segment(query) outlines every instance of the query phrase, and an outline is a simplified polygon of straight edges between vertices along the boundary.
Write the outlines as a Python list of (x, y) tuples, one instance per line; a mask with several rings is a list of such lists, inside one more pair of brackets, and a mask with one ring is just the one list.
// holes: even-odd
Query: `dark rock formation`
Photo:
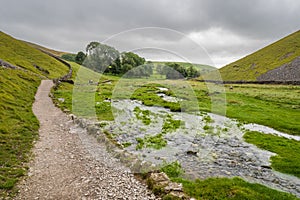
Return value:
[(0, 66), (5, 67), (3, 68), (17, 69), (18, 67), (11, 64), (0, 59)]

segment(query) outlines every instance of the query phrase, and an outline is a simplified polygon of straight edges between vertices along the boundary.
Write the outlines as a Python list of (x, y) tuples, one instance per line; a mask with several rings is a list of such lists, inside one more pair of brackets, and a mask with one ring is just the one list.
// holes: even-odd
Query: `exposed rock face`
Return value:
[(17, 69), (18, 67), (11, 64), (0, 59), (0, 66), (4, 67), (5, 68)]
[(260, 75), (257, 79), (259, 81), (300, 81), (300, 57), (295, 58), (292, 62), (281, 66), (264, 74)]

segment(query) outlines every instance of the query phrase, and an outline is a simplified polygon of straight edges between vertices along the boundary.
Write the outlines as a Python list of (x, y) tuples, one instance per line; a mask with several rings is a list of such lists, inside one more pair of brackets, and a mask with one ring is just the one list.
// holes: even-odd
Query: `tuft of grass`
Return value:
[(131, 146), (133, 144), (130, 142), (125, 142), (121, 144), (123, 145), (122, 146), (125, 148)]
[(143, 110), (138, 107), (135, 107), (134, 110), (135, 115), (138, 120), (142, 120), (143, 124), (148, 125), (151, 123), (150, 112), (149, 110)]
[(208, 115), (207, 115), (202, 119), (207, 123), (213, 123), (214, 122), (212, 118)]
[(177, 178), (181, 175), (182, 175), (184, 171), (183, 170), (179, 162), (177, 161), (170, 163), (164, 163), (162, 167), (159, 169), (163, 172), (167, 174), (169, 178)]
[(164, 134), (175, 131), (180, 127), (183, 122), (180, 120), (174, 120), (171, 115), (167, 115), (165, 119), (164, 120), (163, 126), (162, 129), (162, 133)]
[(143, 138), (136, 138), (137, 143), (136, 147), (136, 151), (137, 150), (141, 149), (145, 147), (150, 148), (157, 149), (157, 150), (162, 148), (166, 146), (167, 145), (167, 141), (163, 138), (163, 134), (162, 133), (152, 136), (147, 135)]
[(262, 149), (268, 150), (277, 154), (276, 156), (271, 157), (272, 167), (273, 168), (278, 171), (296, 176), (296, 177), (300, 178), (300, 159), (299, 155), (300, 149), (300, 142), (293, 140), (268, 134), (252, 131), (248, 131), (243, 136), (246, 142), (251, 143), (257, 146)]

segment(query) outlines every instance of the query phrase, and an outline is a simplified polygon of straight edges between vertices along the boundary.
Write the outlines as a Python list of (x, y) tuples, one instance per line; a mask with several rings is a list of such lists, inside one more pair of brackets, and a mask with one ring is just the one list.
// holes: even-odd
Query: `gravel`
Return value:
[(85, 130), (77, 126), (59, 109), (54, 106), (51, 99), (48, 95), (53, 83), (49, 80), (43, 80), (36, 95), (36, 100), (33, 106), (33, 110), (40, 122), (39, 139), (36, 143), (33, 149), (33, 158), (30, 162), (28, 176), (18, 184), (19, 192), (15, 199), (114, 199), (157, 199), (146, 187), (145, 185), (135, 179), (134, 175), (116, 159), (106, 152), (105, 147), (97, 142), (95, 138), (87, 134)]

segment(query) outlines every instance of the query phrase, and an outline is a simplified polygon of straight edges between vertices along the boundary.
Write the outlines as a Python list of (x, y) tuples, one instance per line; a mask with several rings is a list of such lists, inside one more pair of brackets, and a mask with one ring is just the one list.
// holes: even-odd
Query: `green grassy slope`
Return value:
[[(8, 62), (14, 65), (19, 66), (33, 72), (44, 76), (50, 78), (56, 78), (68, 72), (68, 68), (64, 65), (55, 59), (49, 56), (30, 46), (24, 42), (17, 40), (6, 34), (0, 31), (0, 59)], [(43, 72), (37, 69), (34, 65), (36, 65), (49, 72), (49, 74)]]
[(300, 56), (300, 31), (298, 31), (262, 49), (247, 56), (228, 65), (224, 67), (220, 70), (223, 80), (228, 81), (238, 81), (242, 80), (247, 81), (255, 81), (257, 77), (284, 64), (289, 63), (296, 58)]
[(60, 57), (65, 54), (69, 54), (66, 52), (64, 52), (51, 49), (44, 47), (40, 45), (25, 41), (24, 42), (30, 46), (35, 48), (37, 49), (41, 49), (48, 52)]
[(19, 178), (26, 173), (26, 168), (24, 164), (28, 159), (28, 154), (32, 146), (33, 141), (37, 136), (39, 124), (31, 109), (35, 93), (40, 82), (39, 78), (23, 71), (0, 68), (0, 144), (0, 198), (8, 195), (13, 192), (14, 186)]
[[(8, 62), (14, 65), (22, 66), (23, 70), (6, 69), (0, 66), (0, 199), (4, 199), (12, 196), (16, 193), (15, 184), (27, 171), (26, 162), (29, 158), (29, 153), (35, 139), (37, 138), (39, 125), (38, 121), (32, 111), (32, 105), (34, 101), (34, 96), (41, 80), (41, 75), (50, 78), (56, 78), (68, 73), (68, 67), (49, 56), (29, 46), (25, 43), (0, 32), (0, 59)], [(33, 64), (37, 65), (48, 71), (49, 75), (35, 68)]]

